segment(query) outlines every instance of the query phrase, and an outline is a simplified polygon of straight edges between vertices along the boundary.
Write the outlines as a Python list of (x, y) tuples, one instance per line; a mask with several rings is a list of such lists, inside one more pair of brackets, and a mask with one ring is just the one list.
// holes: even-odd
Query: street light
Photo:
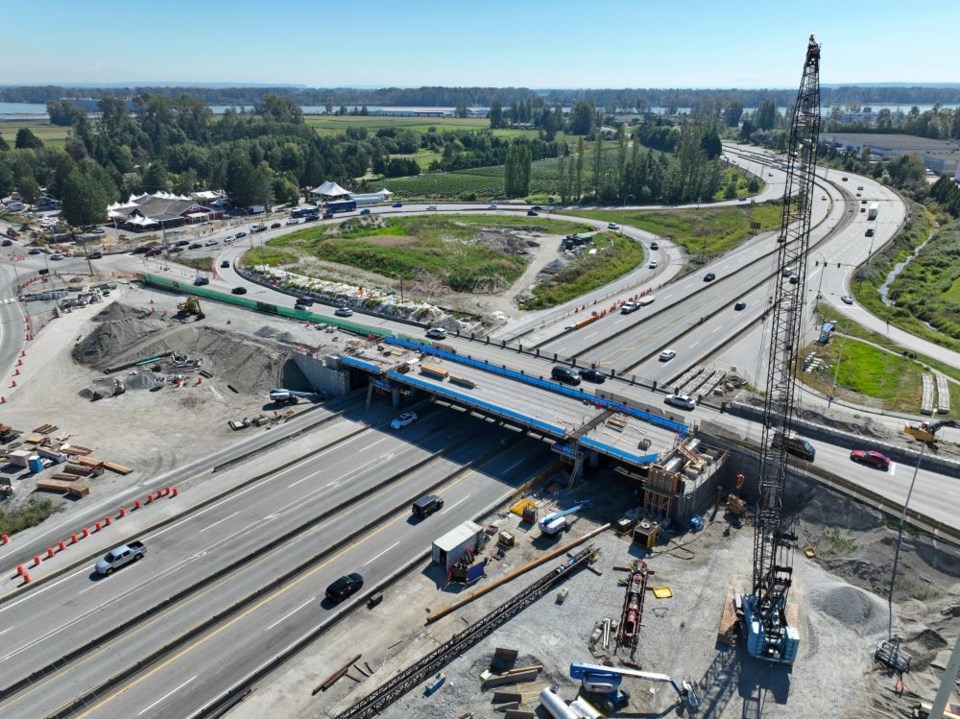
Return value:
[(629, 194), (624, 198), (621, 211), (621, 221), (620, 234), (623, 236), (624, 232), (623, 228), (625, 216), (625, 204), (628, 199), (635, 199), (635, 195)]
[(819, 255), (823, 262), (823, 266), (821, 270), (817, 293), (815, 300), (815, 312), (818, 308), (821, 296), (822, 284), (824, 277), (826, 271), (827, 263), (825, 256), (822, 252), (818, 252)]
[(893, 639), (892, 628), (892, 623), (893, 619), (892, 606), (896, 574), (906, 515), (909, 503), (915, 484), (919, 468), (927, 445), (923, 441), (920, 451), (906, 499), (904, 502), (898, 528), (898, 536), (895, 548), (895, 553), (888, 597), (888, 638)]

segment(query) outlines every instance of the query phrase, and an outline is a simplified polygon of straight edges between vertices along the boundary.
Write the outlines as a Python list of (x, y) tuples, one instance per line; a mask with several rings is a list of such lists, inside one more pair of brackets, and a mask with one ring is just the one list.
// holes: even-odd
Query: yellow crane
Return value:
[(936, 440), (935, 435), (938, 430), (944, 427), (960, 427), (960, 423), (954, 420), (944, 420), (935, 422), (921, 422), (918, 424), (909, 424), (905, 425), (903, 432), (917, 440), (924, 442), (931, 446), (936, 444)]

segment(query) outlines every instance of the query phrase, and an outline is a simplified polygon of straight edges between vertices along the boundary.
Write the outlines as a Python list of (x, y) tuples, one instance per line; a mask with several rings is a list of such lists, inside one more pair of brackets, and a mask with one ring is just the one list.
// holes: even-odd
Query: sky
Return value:
[(312, 87), (522, 86), (532, 88), (792, 88), (798, 85), (808, 37), (813, 32), (822, 44), (821, 79), (822, 84), (960, 82), (960, 64), (954, 60), (960, 5), (957, 0), (928, 0), (916, 4), (899, 0), (808, 0), (796, 3), (750, 0), (607, 0), (597, 3), (567, 0), (484, 0), (477, 2), (418, 0), (285, 0), (273, 3), (260, 0), (153, 1), (109, 0), (0, 0), (0, 14), (6, 27), (0, 47), (0, 85), (131, 83), (297, 84)]

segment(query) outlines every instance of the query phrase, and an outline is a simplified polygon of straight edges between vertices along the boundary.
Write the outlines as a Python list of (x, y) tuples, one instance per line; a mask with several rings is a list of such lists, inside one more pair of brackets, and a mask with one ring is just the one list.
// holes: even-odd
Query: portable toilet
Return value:
[(42, 458), (37, 455), (28, 456), (27, 466), (30, 473), (36, 474), (43, 471), (44, 465)]

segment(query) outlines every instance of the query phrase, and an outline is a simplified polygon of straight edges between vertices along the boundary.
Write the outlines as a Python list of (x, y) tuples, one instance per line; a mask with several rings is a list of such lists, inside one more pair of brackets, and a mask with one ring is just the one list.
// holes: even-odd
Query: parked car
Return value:
[(419, 418), (415, 412), (405, 412), (392, 420), (390, 424), (391, 429), (398, 430), (406, 427), (415, 422)]
[(230, 266), (230, 261), (228, 260), (225, 260), (221, 261), (220, 266), (222, 268), (229, 268)]
[(219, 240), (213, 239), (211, 239), (203, 243), (205, 247), (210, 247), (215, 246), (219, 244)]
[(587, 381), (599, 384), (605, 382), (608, 376), (606, 373), (599, 369), (591, 367), (592, 368), (586, 368), (580, 371), (580, 376)]
[(673, 349), (668, 349), (661, 352), (659, 356), (659, 361), (664, 362), (669, 361), (675, 358), (677, 353)]
[(194, 285), (199, 286), (208, 285), (210, 281), (208, 277), (202, 276), (197, 276), (194, 281)]
[(492, 204), (488, 206), (489, 211), (490, 210), (497, 210), (498, 208), (499, 207), (495, 204)]
[(530, 216), (538, 216), (538, 212), (532, 209), (530, 209), (527, 211), (527, 215)]
[(363, 584), (363, 577), (358, 573), (352, 573), (338, 579), (327, 587), (325, 594), (327, 600), (333, 603), (338, 603), (350, 597), (362, 588)]
[(181, 247), (186, 247), (190, 246), (191, 243), (187, 240), (179, 240), (174, 243), (174, 246)]
[(349, 317), (353, 315), (353, 310), (348, 307), (340, 307), (335, 310), (335, 315), (341, 317)]
[(28, 254), (33, 255), (37, 255), (42, 253), (41, 249), (37, 247), (33, 247), (28, 250)]
[(102, 251), (98, 250), (89, 253), (88, 258), (92, 260), (95, 259), (100, 259), (104, 256), (103, 255)]
[(667, 404), (680, 408), (690, 410), (695, 409), (696, 404), (693, 398), (688, 395), (682, 394), (670, 394), (665, 397), (664, 402)]
[(852, 305), (854, 304), (854, 300), (853, 296), (845, 295), (841, 297), (841, 301), (846, 304), (848, 305)]
[(565, 384), (569, 384), (575, 386), (581, 384), (581, 376), (579, 372), (569, 367), (558, 365), (552, 368), (551, 374), (552, 378)]
[(851, 460), (862, 464), (866, 464), (875, 467), (884, 471), (888, 470), (891, 463), (891, 460), (881, 452), (873, 450), (852, 450), (850, 456)]
[(12, 245), (13, 243), (11, 239), (4, 239), (0, 244), (1, 245), (5, 247), (13, 246)]
[(368, 215), (370, 214), (370, 210), (369, 208), (365, 208), (360, 210), (359, 214), (362, 215)]
[(397, 203), (393, 203), (392, 206), (394, 208), (401, 208), (403, 207), (403, 203), (401, 202), (395, 202)]
[(703, 278), (704, 282), (709, 282), (713, 281), (716, 277), (715, 273), (711, 272), (709, 272)]
[(247, 289), (245, 287), (239, 286), (240, 287), (236, 287), (231, 290), (232, 294), (239, 295), (243, 295), (247, 293)]
[(741, 311), (745, 309), (746, 307), (746, 302), (744, 301), (739, 301), (734, 305), (734, 309), (737, 311)]
[(426, 332), (426, 336), (433, 339), (444, 339), (447, 337), (447, 333), (445, 329), (440, 327), (430, 327)]
[(116, 570), (129, 563), (138, 561), (143, 558), (147, 550), (143, 542), (139, 541), (130, 541), (111, 550), (104, 557), (97, 561), (95, 569), (98, 574), (104, 576), (109, 576)]
[(152, 248), (144, 248), (145, 256), (148, 257), (154, 257), (162, 255), (162, 249), (158, 247)]
[[(330, 211), (327, 211), (322, 214), (323, 219), (331, 219), (334, 217), (334, 213)], [(316, 217), (308, 217), (305, 219), (309, 220), (312, 219), (316, 219)]]

